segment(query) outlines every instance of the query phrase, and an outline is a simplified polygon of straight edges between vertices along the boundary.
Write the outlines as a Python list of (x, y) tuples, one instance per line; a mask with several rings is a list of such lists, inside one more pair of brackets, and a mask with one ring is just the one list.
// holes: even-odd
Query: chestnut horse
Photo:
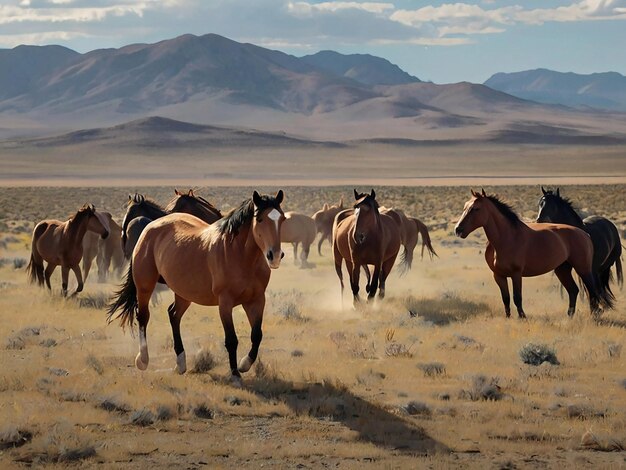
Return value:
[[(49, 219), (39, 222), (34, 229), (32, 239), (31, 257), (27, 270), (31, 282), (36, 282), (41, 286), (45, 283), (51, 291), (50, 278), (56, 267), (60, 265), (62, 270), (62, 294), (66, 297), (70, 269), (74, 272), (78, 285), (76, 291), (71, 295), (75, 295), (83, 290), (83, 282), (81, 270), (79, 264), (83, 254), (83, 238), (88, 230), (99, 234), (105, 240), (109, 234), (108, 220), (91, 205), (84, 205), (73, 217), (64, 222), (57, 220)], [(47, 265), (44, 271), (43, 261), (47, 261)]]
[[(150, 317), (149, 300), (160, 277), (175, 294), (175, 301), (168, 308), (176, 356), (176, 371), (182, 374), (186, 371), (186, 357), (180, 333), (181, 318), (192, 302), (207, 306), (217, 305), (225, 334), (225, 340), (233, 382), (240, 384), (240, 372), (248, 371), (256, 359), (262, 338), (262, 322), (265, 303), (265, 291), (270, 278), (270, 269), (277, 269), (284, 254), (280, 244), (280, 229), (285, 217), (280, 206), (284, 196), (281, 189), (275, 197), (259, 195), (255, 190), (252, 199), (247, 200), (216, 224), (210, 225), (200, 219), (184, 213), (173, 213), (150, 223), (142, 234), (134, 251), (126, 279), (108, 310), (109, 323), (118, 309), (121, 326), (132, 325), (136, 314), (139, 327), (140, 350), (135, 360), (136, 367), (145, 371), (149, 360), (146, 335), (147, 326)], [(250, 322), (252, 347), (237, 367), (237, 349), (238, 341), (233, 322), (232, 311), (236, 305), (242, 305)]]
[(302, 245), (301, 249), (300, 260), (301, 267), (305, 267), (309, 266), (308, 259), (310, 248), (315, 239), (317, 233), (314, 220), (308, 216), (294, 212), (286, 212), (284, 222), (281, 229), (281, 242), (286, 243), (292, 243), (294, 255), (294, 263), (298, 265), (298, 244)]
[(342, 269), (342, 263), (344, 259), (350, 278), (350, 282), (353, 295), (353, 305), (356, 307), (360, 301), (359, 292), (359, 282), (360, 268), (369, 265), (374, 265), (373, 275), (367, 291), (369, 301), (375, 296), (377, 289), (380, 289), (379, 298), (384, 298), (386, 280), (392, 268), (398, 254), (401, 244), (400, 231), (396, 221), (390, 216), (379, 212), (374, 190), (369, 194), (360, 194), (354, 189), (355, 202), (353, 211), (346, 210), (337, 214), (335, 224), (333, 228), (333, 248), (335, 268), (341, 284), (342, 300), (344, 287)]
[(325, 239), (332, 244), (332, 233), (335, 216), (340, 212), (344, 210), (344, 201), (342, 196), (338, 205), (333, 205), (331, 206), (327, 203), (324, 204), (323, 208), (315, 213), (312, 217), (315, 223), (317, 232), (321, 234), (318, 244), (318, 254), (322, 257), (321, 247)]
[(537, 222), (545, 222), (562, 223), (580, 228), (590, 235), (594, 248), (593, 269), (600, 281), (598, 288), (606, 291), (607, 295), (613, 296), (610, 284), (613, 278), (610, 267), (615, 266), (617, 281), (619, 285), (623, 285), (623, 276), (621, 260), (622, 247), (618, 229), (610, 220), (600, 216), (593, 216), (582, 219), (575, 210), (570, 200), (560, 195), (559, 187), (554, 192), (541, 187), (543, 195), (539, 202), (539, 210)]
[(109, 272), (109, 268), (112, 266), (114, 272), (119, 278), (124, 262), (124, 253), (120, 242), (121, 232), (121, 227), (115, 221), (110, 213), (105, 211), (101, 212), (108, 220), (110, 231), (110, 236), (103, 240), (95, 233), (91, 232), (87, 232), (83, 239), (83, 248), (82, 269), (85, 283), (88, 278), (89, 273), (94, 260), (97, 260), (99, 282), (105, 282)]
[(520, 318), (526, 318), (522, 305), (522, 277), (531, 277), (541, 275), (553, 270), (569, 294), (569, 303), (568, 316), (574, 316), (579, 289), (572, 276), (572, 267), (581, 278), (588, 293), (591, 311), (594, 315), (598, 313), (601, 307), (612, 307), (612, 300), (597, 289), (597, 278), (592, 271), (593, 247), (590, 237), (581, 229), (564, 224), (524, 223), (510, 207), (495, 196), (471, 191), (472, 198), (465, 203), (464, 210), (455, 228), (456, 235), (464, 239), (477, 228), (483, 227), (488, 240), (485, 252), (485, 259), (500, 289), (506, 317), (510, 317), (510, 298), (507, 278), (512, 278), (513, 298)]

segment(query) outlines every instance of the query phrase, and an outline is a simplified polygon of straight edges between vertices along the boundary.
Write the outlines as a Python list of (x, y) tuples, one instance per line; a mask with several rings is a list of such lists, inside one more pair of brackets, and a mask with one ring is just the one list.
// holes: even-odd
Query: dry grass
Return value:
[[(304, 271), (287, 262), (271, 274), (259, 361), (244, 377), (242, 390), (231, 386), (222, 328), (217, 309), (192, 305), (180, 326), (188, 357), (202, 373), (179, 375), (171, 371), (176, 361), (166, 309), (171, 295), (152, 308), (148, 336), (150, 367), (142, 373), (133, 366), (139, 340), (114, 325), (107, 326), (100, 304), (116, 286), (88, 283), (77, 299), (63, 300), (26, 283), (24, 272), (14, 270), (12, 260), (0, 268), (0, 310), (8, 321), (0, 323), (0, 416), (1, 468), (23, 465), (90, 465), (144, 467), (195, 467), (202, 461), (213, 467), (277, 467), (410, 468), (570, 467), (617, 468), (623, 464), (625, 374), (626, 297), (617, 288), (618, 308), (595, 323), (583, 301), (572, 320), (565, 315), (567, 301), (561, 298), (552, 275), (524, 280), (524, 301), (529, 320), (504, 319), (498, 291), (483, 259), (484, 236), (473, 236), (459, 242), (450, 231), (467, 195), (456, 188), (381, 188), (381, 201), (402, 208), (437, 228), (430, 233), (441, 258), (434, 261), (415, 259), (413, 269), (400, 279), (394, 270), (387, 282), (387, 297), (358, 311), (341, 307), (338, 284), (327, 243), (321, 257), (312, 249), (311, 260), (317, 268)], [(126, 189), (75, 189), (60, 197), (57, 189), (0, 191), (1, 240), (11, 237), (0, 255), (10, 260), (29, 256), (29, 230), (38, 217), (66, 217), (72, 208), (90, 199), (119, 215)], [(623, 228), (626, 224), (624, 187), (568, 187), (566, 193), (586, 201), (585, 210), (609, 215)], [(286, 208), (307, 211), (348, 191), (335, 187), (287, 191)], [(530, 342), (556, 350), (560, 364), (525, 365), (520, 359), (520, 350)], [(508, 188), (502, 191), (528, 218), (534, 215), (537, 187)], [(250, 328), (244, 310), (236, 308), (233, 316), (240, 343), (238, 357), (248, 352)], [(229, 188), (198, 192), (231, 208), (248, 190)], [(172, 188), (145, 190), (165, 203)], [(57, 272), (52, 285), (61, 285)]]

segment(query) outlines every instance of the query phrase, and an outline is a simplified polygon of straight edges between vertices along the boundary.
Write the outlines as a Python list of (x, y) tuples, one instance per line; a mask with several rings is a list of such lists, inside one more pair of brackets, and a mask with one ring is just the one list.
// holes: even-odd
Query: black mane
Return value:
[(571, 212), (576, 218), (582, 221), (582, 217), (578, 213), (573, 203), (569, 198), (562, 196), (558, 194), (552, 190), (546, 190), (544, 197), (547, 196), (553, 197), (555, 201), (563, 206), (567, 210)]
[(503, 216), (511, 223), (515, 225), (521, 222), (521, 220), (515, 212), (510, 205), (500, 200), (497, 195), (493, 194), (484, 196), (491, 201), (496, 207)]
[(280, 205), (273, 196), (263, 195), (260, 198), (260, 203), (255, 211), (255, 206), (251, 198), (245, 200), (236, 208), (232, 210), (216, 223), (219, 231), (221, 234), (233, 237), (238, 235), (240, 228), (251, 223), (254, 216), (258, 219), (261, 212), (269, 208), (274, 208), (282, 212)]
[(174, 197), (167, 205), (164, 210), (169, 213), (173, 211), (176, 207), (177, 203), (181, 199), (197, 205), (201, 209), (209, 212), (218, 216), (218, 218), (222, 218), (222, 212), (205, 199), (199, 196), (185, 194), (181, 194)]

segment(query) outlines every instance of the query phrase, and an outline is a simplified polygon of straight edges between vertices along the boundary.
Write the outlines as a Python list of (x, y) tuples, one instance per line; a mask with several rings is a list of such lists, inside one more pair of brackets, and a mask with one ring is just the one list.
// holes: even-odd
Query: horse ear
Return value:
[(326, 211), (330, 208), (329, 207), (328, 203), (325, 203), (322, 209), (322, 210)]
[(359, 194), (355, 188), (354, 190), (354, 194), (355, 200), (358, 200), (359, 198)]
[(140, 201), (140, 202), (144, 202), (145, 200), (145, 196), (141, 194), (139, 195)]
[(128, 198), (129, 202), (133, 200), (133, 196), (130, 194), (129, 193)]
[(174, 190), (175, 195), (180, 196), (181, 194), (177, 189), (176, 187)]
[(340, 199), (339, 208), (343, 208), (344, 200), (343, 194)]
[(191, 187), (188, 192), (188, 196), (194, 197), (193, 189)]
[(556, 190), (556, 195), (560, 197), (560, 192), (558, 186)]
[(262, 200), (262, 199), (259, 193), (255, 190), (253, 193), (253, 202), (256, 207), (257, 207), (261, 204)]
[(485, 191), (484, 188), (481, 188), (482, 196), (485, 197), (487, 196)]
[(478, 193), (476, 193), (473, 189), (472, 187), (470, 190), (471, 191), (471, 195), (474, 197), (478, 197), (479, 196)]
[(370, 195), (374, 200), (376, 196), (376, 194), (373, 188), (372, 187)]
[(541, 186), (541, 190), (544, 196), (547, 194), (547, 193), (543, 186)]
[(284, 196), (283, 190), (282, 189), (278, 191), (275, 197), (276, 202), (280, 205), (283, 202)]

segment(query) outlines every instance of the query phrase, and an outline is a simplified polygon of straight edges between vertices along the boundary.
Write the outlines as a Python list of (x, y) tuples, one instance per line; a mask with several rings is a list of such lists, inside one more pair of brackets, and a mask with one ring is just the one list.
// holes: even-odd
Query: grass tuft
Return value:
[(200, 349), (195, 356), (194, 365), (191, 372), (200, 374), (208, 372), (216, 366), (216, 362), (215, 358), (211, 352), (207, 349)]
[(519, 355), (522, 361), (527, 364), (537, 366), (547, 362), (553, 365), (559, 365), (560, 363), (557, 358), (555, 350), (544, 344), (527, 343), (519, 352)]

